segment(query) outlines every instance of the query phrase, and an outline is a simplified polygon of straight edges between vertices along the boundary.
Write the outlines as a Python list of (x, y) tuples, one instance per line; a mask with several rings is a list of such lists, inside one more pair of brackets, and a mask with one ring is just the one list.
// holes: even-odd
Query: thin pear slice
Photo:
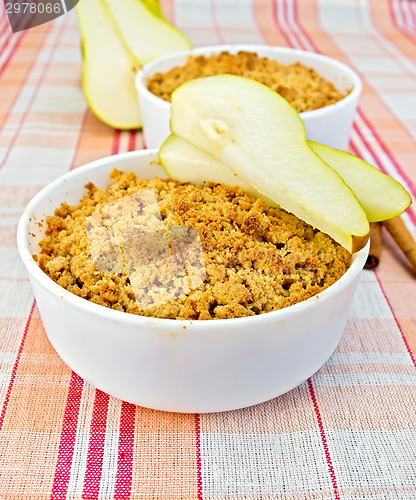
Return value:
[(162, 145), (159, 151), (159, 158), (160, 162), (168, 176), (182, 183), (188, 182), (195, 183), (200, 183), (207, 181), (232, 185), (240, 186), (249, 194), (264, 200), (270, 206), (277, 206), (274, 201), (260, 193), (249, 184), (243, 180), (235, 173), (218, 161), (211, 155), (194, 146), (190, 142), (172, 133)]
[(357, 197), (367, 215), (368, 221), (373, 222), (386, 220), (392, 218), (401, 214), (409, 207), (412, 202), (411, 196), (401, 184), (368, 163), (344, 151), (337, 150), (325, 145), (311, 141), (308, 141), (309, 146), (344, 179), (346, 183), (353, 191)]
[(161, 18), (164, 18), (162, 10), (158, 0), (136, 0), (139, 1), (143, 1), (144, 5), (155, 15)]
[(362, 248), (368, 240), (369, 224), (365, 213), (355, 195), (339, 175), (308, 147), (304, 126), (298, 114), (285, 99), (264, 85), (246, 78), (230, 75), (222, 75), (190, 81), (182, 85), (172, 94), (171, 131), (204, 151), (211, 154), (259, 192), (272, 199), (283, 208), (330, 236), (352, 253)]
[(149, 10), (141, 0), (105, 0), (108, 5), (117, 24), (120, 32), (126, 44), (136, 59), (141, 65), (151, 60), (174, 51), (187, 50), (192, 47), (185, 35), (161, 17), (156, 15)]
[[(389, 219), (403, 213), (412, 202), (410, 195), (401, 184), (366, 162), (348, 153), (308, 140), (309, 146), (344, 179), (346, 183), (354, 192), (367, 215), (370, 223)], [(240, 186), (248, 193), (263, 200), (271, 206), (278, 206), (274, 201), (260, 193), (234, 173), (225, 165), (216, 160), (212, 155), (203, 151), (175, 134), (171, 134), (166, 140), (159, 150), (159, 159), (168, 176), (182, 183), (187, 182), (197, 183), (208, 181)]]
[(85, 97), (91, 109), (97, 117), (107, 124), (115, 128), (126, 129), (137, 128), (141, 126), (141, 120), (136, 90), (134, 84), (135, 62), (133, 57), (124, 45), (117, 28), (105, 3), (100, 0), (81, 0), (75, 8), (81, 34), (83, 51), (82, 84)]

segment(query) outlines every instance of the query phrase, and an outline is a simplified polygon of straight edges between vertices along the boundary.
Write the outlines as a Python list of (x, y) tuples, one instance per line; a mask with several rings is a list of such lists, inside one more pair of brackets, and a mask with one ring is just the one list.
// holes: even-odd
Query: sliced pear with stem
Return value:
[(352, 253), (364, 247), (368, 239), (369, 225), (366, 215), (357, 198), (341, 177), (308, 147), (304, 126), (298, 114), (285, 99), (264, 85), (246, 78), (230, 75), (221, 75), (191, 81), (182, 85), (172, 94), (171, 123), (172, 132), (208, 153), (259, 192), (273, 200), (283, 208), (321, 231), (326, 233)]
[(310, 147), (343, 178), (346, 183), (354, 192), (361, 204), (370, 222), (376, 222), (386, 220), (402, 214), (412, 203), (412, 198), (405, 188), (397, 181), (381, 172), (375, 167), (351, 154), (344, 151), (337, 150), (325, 145), (311, 141), (307, 141)]
[(140, 64), (144, 64), (151, 60), (174, 51), (187, 50), (192, 47), (186, 36), (163, 18), (154, 14), (141, 0), (105, 0), (109, 7), (124, 40), (129, 49)]
[(260, 193), (248, 183), (243, 180), (235, 173), (214, 158), (211, 154), (207, 153), (196, 147), (186, 140), (172, 133), (162, 145), (159, 151), (159, 158), (160, 162), (168, 176), (176, 180), (181, 183), (189, 182), (194, 183), (201, 183), (205, 181), (240, 186), (249, 194), (255, 197), (262, 199), (271, 206), (277, 206), (274, 201)]
[(115, 128), (126, 129), (137, 128), (141, 126), (141, 120), (136, 90), (134, 84), (134, 77), (136, 66), (134, 58), (123, 42), (116, 25), (106, 4), (101, 0), (82, 0), (75, 6), (81, 35), (83, 52), (82, 81), (83, 91), (89, 106), (96, 116), (107, 124)]

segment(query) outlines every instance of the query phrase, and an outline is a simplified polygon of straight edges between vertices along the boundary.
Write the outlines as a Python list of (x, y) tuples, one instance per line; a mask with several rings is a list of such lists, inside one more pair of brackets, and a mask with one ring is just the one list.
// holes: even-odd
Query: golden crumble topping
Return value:
[(173, 91), (183, 83), (193, 79), (224, 74), (230, 74), (250, 78), (266, 85), (281, 95), (299, 112), (312, 111), (336, 103), (347, 95), (337, 90), (333, 84), (323, 78), (315, 71), (298, 62), (290, 65), (284, 65), (264, 57), (260, 57), (254, 53), (242, 51), (234, 55), (225, 52), (209, 56), (190, 56), (184, 66), (177, 66), (164, 73), (156, 73), (148, 82), (148, 89), (158, 97), (170, 102)]
[[(351, 255), (331, 238), (283, 210), (269, 207), (261, 200), (249, 196), (242, 188), (209, 182), (202, 185), (182, 184), (170, 179), (139, 180), (134, 174), (114, 170), (111, 175), (112, 183), (105, 191), (90, 183), (86, 185), (86, 194), (76, 206), (70, 206), (65, 203), (55, 210), (54, 215), (46, 218), (46, 231), (37, 260), (41, 269), (63, 288), (83, 298), (104, 306), (129, 313), (171, 319), (219, 319), (243, 317), (270, 312), (307, 299), (331, 285), (345, 273), (350, 264)], [(152, 209), (147, 210), (146, 216), (155, 231), (139, 235), (141, 252), (153, 249), (152, 259), (141, 260), (142, 267), (126, 258), (119, 260), (118, 244), (106, 247), (107, 255), (106, 267), (102, 268), (92, 256), (95, 251), (91, 241), (91, 226), (99, 234), (107, 232), (105, 211), (108, 206), (114, 207), (127, 196), (140, 197), (144, 192), (155, 197), (159, 215)], [(157, 242), (165, 234), (161, 224), (165, 227), (193, 228), (202, 247), (204, 279), (195, 281), (186, 294), (170, 294), (169, 288), (182, 290), (187, 279), (189, 284), (189, 270), (181, 275), (172, 275), (172, 260)], [(159, 259), (162, 264), (156, 271), (174, 277), (164, 281), (165, 301), (154, 301), (154, 284), (146, 289), (146, 279), (157, 281), (150, 264)], [(140, 283), (147, 302), (139, 305), (133, 283)], [(94, 226), (94, 220), (104, 224)]]

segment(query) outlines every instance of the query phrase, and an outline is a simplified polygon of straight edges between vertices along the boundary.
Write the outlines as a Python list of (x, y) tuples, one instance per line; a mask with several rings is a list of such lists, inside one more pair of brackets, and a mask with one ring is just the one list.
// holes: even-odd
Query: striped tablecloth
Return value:
[[(381, 264), (376, 271), (364, 271), (342, 341), (332, 358), (310, 379), (287, 394), (260, 405), (237, 411), (214, 414), (170, 414), (133, 406), (110, 397), (86, 383), (61, 361), (45, 335), (27, 276), (16, 250), (16, 225), (23, 207), (40, 188), (70, 169), (103, 156), (143, 147), (141, 132), (112, 130), (98, 121), (88, 109), (80, 87), (80, 40), (73, 11), (48, 24), (12, 35), (3, 6), (0, 1), (0, 465), (0, 500), (49, 499), (281, 499), (285, 500), (328, 499), (353, 500), (416, 499), (416, 276), (387, 234)], [(351, 150), (397, 179), (416, 197), (416, 0), (166, 0), (162, 2), (164, 14), (189, 36), (194, 45), (243, 42), (297, 47), (322, 53), (343, 61), (360, 73), (365, 84), (351, 140)], [(413, 235), (416, 231), (416, 208), (410, 208), (403, 218)]]

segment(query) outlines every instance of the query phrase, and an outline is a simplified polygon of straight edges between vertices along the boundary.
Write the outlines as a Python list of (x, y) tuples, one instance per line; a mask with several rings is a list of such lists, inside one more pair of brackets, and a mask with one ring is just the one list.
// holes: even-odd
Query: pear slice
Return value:
[(141, 0), (105, 0), (108, 5), (117, 24), (120, 32), (126, 44), (136, 59), (141, 65), (153, 59), (174, 51), (187, 50), (192, 47), (188, 39), (177, 29), (161, 17), (156, 15), (149, 9), (145, 5)]
[(255, 197), (262, 199), (271, 206), (277, 206), (274, 201), (260, 193), (248, 183), (243, 180), (235, 173), (214, 158), (211, 154), (207, 153), (196, 147), (186, 140), (172, 133), (164, 142), (159, 151), (159, 158), (160, 162), (168, 176), (182, 183), (188, 182), (195, 183), (200, 183), (207, 181), (232, 185), (240, 186), (249, 194)]
[(137, 66), (132, 55), (125, 46), (106, 4), (101, 0), (82, 0), (75, 6), (81, 35), (83, 51), (82, 86), (88, 104), (96, 116), (107, 124), (115, 128), (126, 129), (137, 128), (141, 126), (141, 120), (136, 90), (134, 84), (134, 75)]
[(368, 239), (369, 225), (366, 215), (357, 198), (341, 177), (308, 146), (304, 126), (298, 114), (285, 99), (261, 83), (242, 77), (230, 75), (222, 75), (190, 81), (182, 85), (172, 94), (171, 131), (211, 155), (260, 193), (272, 199), (283, 208), (321, 231), (326, 233), (352, 253), (364, 247)]
[(309, 146), (344, 179), (346, 183), (353, 191), (357, 197), (367, 215), (368, 220), (371, 222), (383, 221), (397, 216), (404, 212), (412, 202), (411, 196), (401, 184), (387, 175), (384, 174), (375, 167), (351, 154), (344, 151), (337, 150), (325, 145), (311, 141), (308, 141)]
[[(367, 215), (369, 222), (383, 221), (394, 217), (404, 212), (412, 202), (411, 196), (401, 184), (366, 162), (344, 151), (333, 149), (328, 146), (308, 140), (309, 146), (344, 179), (346, 183), (354, 192)], [(212, 155), (203, 151), (175, 134), (171, 134), (162, 145), (159, 151), (159, 160), (168, 176), (182, 183), (188, 182), (197, 183), (208, 181), (240, 186), (248, 193), (263, 200), (271, 206), (278, 206), (276, 202), (260, 193), (225, 165), (216, 160)]]
[(164, 18), (162, 10), (158, 0), (142, 0), (144, 4), (150, 12), (157, 16), (161, 18)]

